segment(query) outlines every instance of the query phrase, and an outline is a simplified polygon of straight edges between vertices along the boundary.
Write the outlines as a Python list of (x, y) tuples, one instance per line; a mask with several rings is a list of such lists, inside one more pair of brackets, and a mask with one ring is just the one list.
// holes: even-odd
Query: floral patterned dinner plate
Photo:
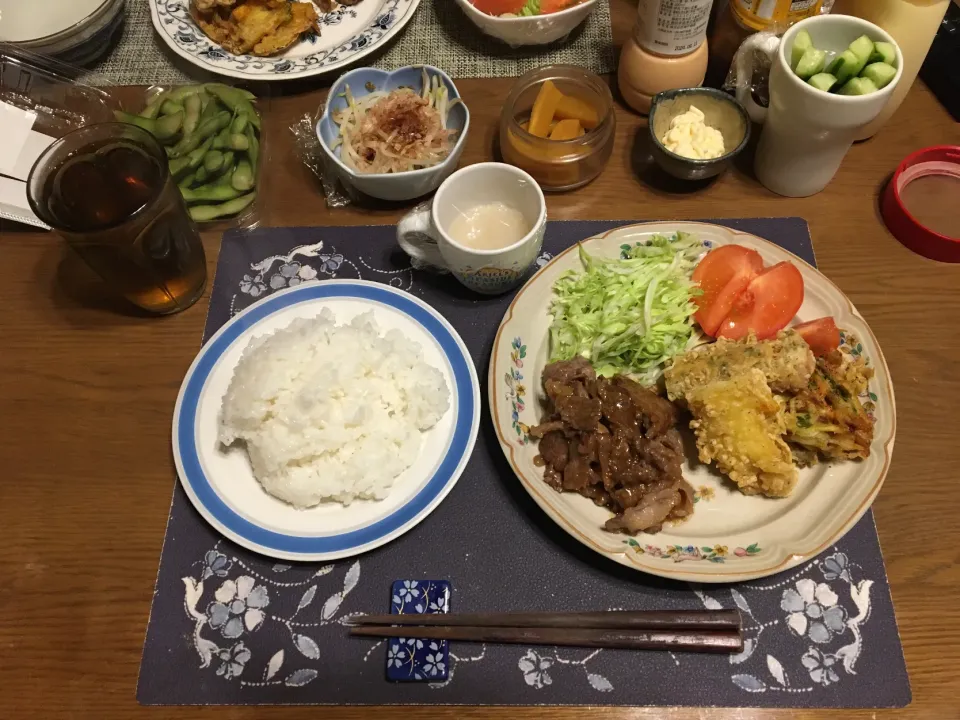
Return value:
[(549, 309), (554, 281), (567, 270), (582, 270), (575, 245), (557, 256), (539, 270), (517, 294), (505, 314), (497, 334), (489, 369), (488, 388), (493, 424), (506, 457), (526, 491), (561, 528), (594, 551), (628, 567), (667, 578), (695, 582), (732, 582), (764, 577), (806, 562), (839, 540), (867, 511), (880, 489), (891, 461), (896, 423), (894, 393), (886, 364), (873, 332), (841, 290), (808, 263), (772, 243), (755, 236), (716, 225), (680, 222), (642, 224), (622, 227), (583, 241), (589, 253), (615, 258), (625, 246), (647, 241), (654, 233), (694, 232), (708, 247), (735, 243), (756, 249), (768, 265), (787, 260), (797, 265), (805, 281), (805, 297), (796, 322), (832, 315), (843, 332), (843, 352), (864, 357), (876, 373), (862, 402), (875, 419), (875, 434), (869, 457), (865, 461), (823, 464), (801, 470), (799, 483), (789, 498), (777, 499), (744, 495), (721, 476), (689, 457), (683, 474), (696, 490), (695, 513), (687, 521), (665, 525), (662, 532), (631, 537), (602, 530), (611, 513), (578, 494), (556, 492), (543, 481), (543, 469), (535, 464), (537, 444), (525, 431), (539, 422), (542, 414), (540, 377), (548, 357)]
[[(381, 283), (359, 280), (328, 280), (300, 284), (277, 292), (237, 313), (205, 344), (185, 376), (174, 411), (172, 441), (177, 472), (188, 497), (202, 516), (227, 538), (247, 548), (274, 558), (307, 561), (331, 560), (351, 556), (379, 547), (411, 529), (435, 509), (455, 485), (473, 450), (479, 425), (480, 394), (476, 370), (468, 350), (452, 326), (435, 310), (416, 296)], [(289, 325), (294, 319), (315, 317), (326, 307), (332, 311), (341, 325), (363, 312), (372, 311), (382, 333), (395, 328), (420, 345), (425, 361), (442, 372), (450, 392), (450, 407), (437, 424), (423, 435), (420, 452), (412, 465), (397, 477), (387, 497), (379, 501), (357, 500), (348, 505), (327, 502), (302, 511), (266, 493), (254, 477), (245, 451), (241, 447), (221, 448), (218, 438), (220, 406), (241, 355), (251, 339)]]
[(200, 68), (219, 74), (247, 80), (288, 80), (319, 75), (354, 63), (373, 52), (382, 49), (410, 21), (421, 0), (363, 0), (354, 6), (340, 6), (330, 14), (319, 12), (321, 33), (305, 33), (297, 44), (280, 54), (272, 57), (259, 57), (251, 55), (234, 55), (209, 39), (190, 17), (189, 0), (149, 0), (153, 24), (158, 34), (174, 52)]

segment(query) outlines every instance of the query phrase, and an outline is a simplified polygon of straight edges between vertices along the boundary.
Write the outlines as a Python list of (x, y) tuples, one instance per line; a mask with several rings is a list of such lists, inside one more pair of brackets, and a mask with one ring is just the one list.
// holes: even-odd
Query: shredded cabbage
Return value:
[(581, 273), (568, 271), (555, 282), (551, 310), (553, 321), (550, 329), (551, 361), (566, 360), (579, 354), (590, 360), (599, 376), (629, 373), (648, 383), (656, 382), (665, 361), (685, 351), (696, 342), (692, 317), (696, 310), (693, 298), (701, 292), (690, 277), (705, 249), (693, 234), (679, 232), (674, 236), (655, 235), (648, 244), (623, 245), (620, 259), (609, 259), (592, 256), (580, 245), (579, 254), (585, 270)]

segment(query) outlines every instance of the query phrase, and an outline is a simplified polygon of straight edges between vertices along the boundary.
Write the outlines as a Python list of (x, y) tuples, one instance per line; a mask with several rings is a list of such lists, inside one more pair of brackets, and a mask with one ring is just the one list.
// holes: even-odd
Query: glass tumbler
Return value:
[(201, 239), (169, 170), (165, 152), (149, 132), (125, 123), (107, 123), (85, 126), (58, 139), (40, 156), (29, 175), (27, 191), (30, 206), (39, 218), (59, 232), (68, 244), (111, 288), (148, 313), (162, 315), (183, 311), (198, 300), (206, 284), (206, 261)]

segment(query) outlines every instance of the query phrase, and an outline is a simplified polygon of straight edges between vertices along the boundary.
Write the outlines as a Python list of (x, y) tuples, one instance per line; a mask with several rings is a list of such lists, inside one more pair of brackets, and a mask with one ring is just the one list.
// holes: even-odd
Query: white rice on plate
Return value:
[(382, 335), (371, 312), (362, 313), (346, 325), (337, 325), (334, 314), (325, 307), (317, 318), (294, 320), (288, 327), (251, 340), (237, 365), (222, 404), (219, 438), (223, 446), (244, 443), (255, 476), (267, 492), (299, 508), (308, 508), (329, 500), (347, 504), (358, 498), (379, 500), (387, 496), (396, 478), (416, 460), (420, 449), (422, 432), (434, 426), (450, 407), (450, 392), (442, 372), (424, 361), (421, 347), (394, 328)]

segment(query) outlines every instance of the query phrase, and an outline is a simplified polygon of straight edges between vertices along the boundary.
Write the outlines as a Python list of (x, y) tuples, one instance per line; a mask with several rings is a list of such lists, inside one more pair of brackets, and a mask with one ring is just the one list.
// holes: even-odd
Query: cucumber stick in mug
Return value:
[(805, 52), (813, 47), (812, 39), (807, 31), (801, 29), (794, 38), (794, 43), (791, 52), (791, 68), (796, 69)]
[(803, 79), (807, 79), (821, 72), (824, 67), (826, 56), (826, 52), (812, 47), (805, 51), (795, 68), (796, 74)]
[(896, 68), (896, 52), (894, 47), (891, 43), (883, 42), (878, 42), (874, 44), (874, 51), (868, 61), (870, 63), (879, 62), (883, 62)]
[(816, 48), (808, 31), (802, 30), (796, 34), (790, 54), (791, 65), (796, 75), (818, 90), (846, 95), (862, 95), (877, 91), (892, 82), (896, 75), (897, 53), (893, 44), (885, 42), (874, 43), (866, 34), (858, 37), (845, 49), (839, 52), (828, 62), (828, 51)]
[(837, 78), (832, 74), (824, 72), (825, 73), (818, 73), (809, 78), (808, 83), (814, 87), (825, 92), (829, 92), (838, 82)]
[(850, 79), (838, 91), (840, 95), (866, 95), (875, 92), (879, 89), (873, 81), (868, 78), (859, 76)]
[(861, 62), (854, 52), (848, 49), (839, 54), (833, 61), (827, 69), (828, 72), (836, 77), (839, 83), (844, 83), (849, 79), (857, 75), (861, 68)]
[(893, 80), (896, 75), (896, 71), (895, 67), (885, 62), (877, 62), (867, 65), (861, 74), (862, 78), (870, 79), (876, 85), (878, 89), (886, 86)]

